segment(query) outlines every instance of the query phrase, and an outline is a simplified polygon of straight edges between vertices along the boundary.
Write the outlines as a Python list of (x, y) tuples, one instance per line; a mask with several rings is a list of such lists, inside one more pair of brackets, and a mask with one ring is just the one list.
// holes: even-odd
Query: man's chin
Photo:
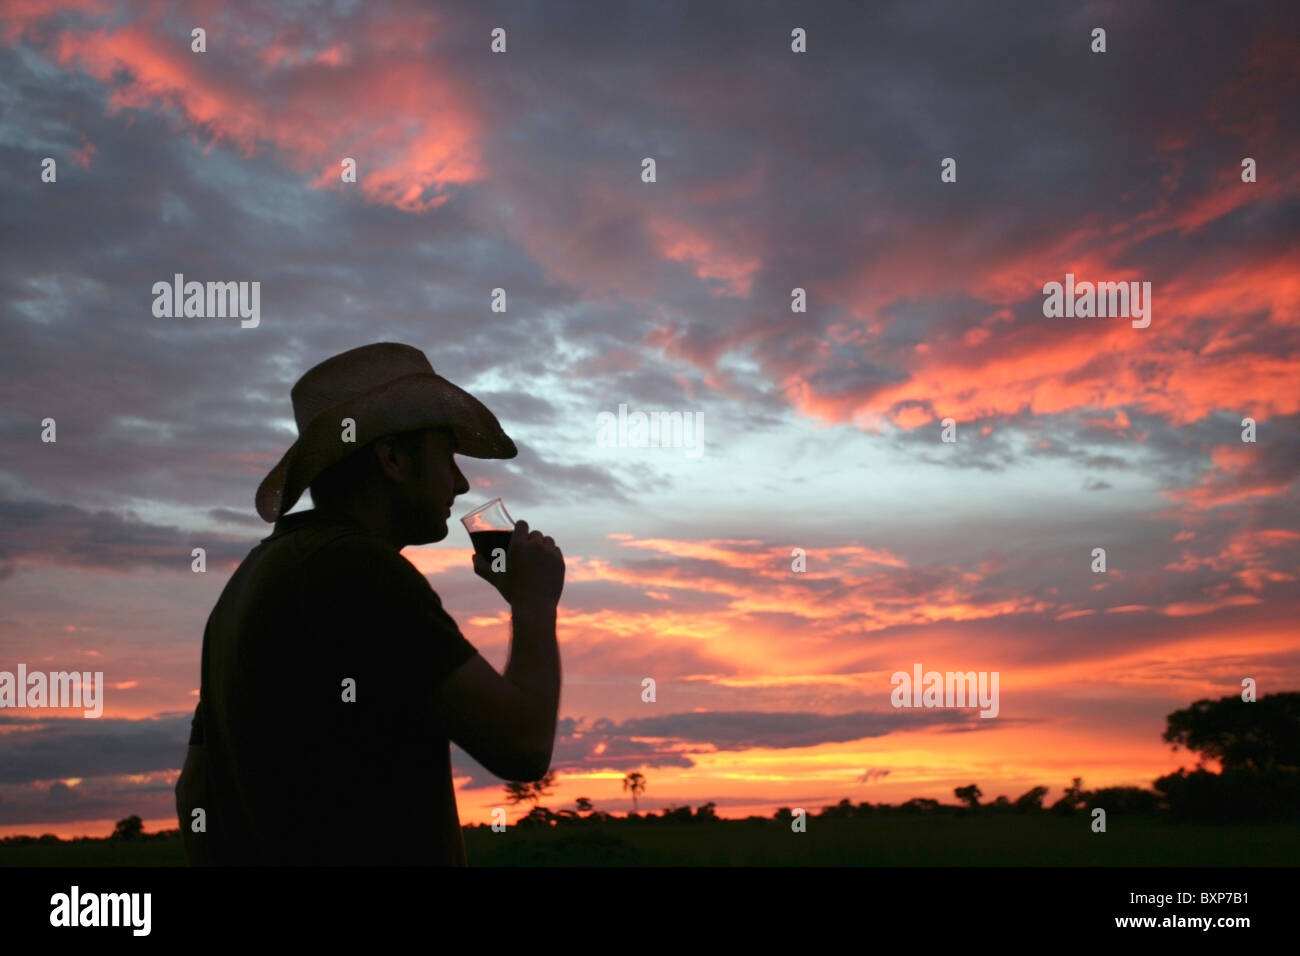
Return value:
[(426, 526), (416, 526), (418, 530), (413, 529), (411, 533), (412, 537), (408, 544), (416, 546), (431, 544), (444, 540), (450, 533), (445, 520)]

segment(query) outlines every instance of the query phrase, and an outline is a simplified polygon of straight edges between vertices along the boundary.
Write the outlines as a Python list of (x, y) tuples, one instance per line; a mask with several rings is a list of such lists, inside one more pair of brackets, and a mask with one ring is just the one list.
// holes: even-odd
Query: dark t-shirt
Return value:
[[(433, 688), (475, 654), (425, 578), (389, 543), (345, 519), (307, 511), (284, 517), (237, 568), (209, 618), (203, 641), (200, 700), (194, 721), (190, 758), (177, 790), (181, 826), (191, 860), (225, 864), (466, 864), (451, 775), (449, 739), (428, 718)], [(205, 803), (207, 834), (191, 833), (191, 804)]]

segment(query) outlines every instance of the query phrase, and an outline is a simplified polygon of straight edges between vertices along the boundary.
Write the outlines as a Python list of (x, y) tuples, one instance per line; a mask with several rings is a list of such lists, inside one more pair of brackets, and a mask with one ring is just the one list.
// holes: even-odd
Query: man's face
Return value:
[(424, 544), (442, 540), (448, 536), (448, 523), (454, 499), (471, 488), (454, 459), (456, 443), (450, 428), (424, 431), (418, 446), (419, 454), (412, 459), (399, 486), (401, 490), (403, 531), (410, 544)]

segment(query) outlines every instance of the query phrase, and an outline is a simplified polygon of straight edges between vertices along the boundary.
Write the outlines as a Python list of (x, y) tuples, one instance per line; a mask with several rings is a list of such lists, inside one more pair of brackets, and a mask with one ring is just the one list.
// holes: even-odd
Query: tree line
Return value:
[[(1197, 755), (1197, 764), (1191, 771), (1183, 767), (1154, 781), (1152, 787), (1116, 786), (1087, 790), (1076, 776), (1057, 801), (1045, 807), (1048, 786), (1034, 786), (1013, 801), (1004, 795), (982, 804), (983, 791), (974, 783), (953, 789), (957, 804), (944, 804), (932, 798), (914, 798), (898, 805), (851, 801), (848, 797), (807, 816), (823, 818), (854, 818), (893, 814), (1039, 814), (1074, 815), (1101, 808), (1112, 814), (1160, 817), (1175, 822), (1230, 823), (1300, 821), (1300, 693), (1287, 691), (1251, 700), (1232, 695), (1218, 700), (1203, 699), (1167, 716), (1163, 741)], [(693, 811), (690, 806), (664, 807), (662, 814), (632, 812), (620, 817), (596, 809), (586, 796), (575, 799), (575, 809), (550, 810), (539, 803), (556, 781), (554, 771), (536, 782), (506, 784), (507, 800), (513, 804), (529, 801), (535, 805), (517, 825), (536, 826), (622, 821), (717, 822), (716, 803), (708, 802)], [(623, 789), (632, 794), (634, 805), (646, 788), (645, 776), (638, 772), (625, 776)], [(781, 807), (769, 818), (786, 822), (794, 817), (794, 808)], [(1205, 765), (1211, 761), (1219, 764), (1217, 773)], [(750, 816), (748, 821), (770, 819)]]
[[(1175, 822), (1230, 823), (1300, 821), (1300, 692), (1284, 692), (1249, 700), (1234, 695), (1217, 700), (1204, 699), (1169, 715), (1162, 740), (1199, 757), (1192, 771), (1182, 767), (1155, 780), (1151, 790), (1131, 785), (1085, 790), (1082, 779), (1076, 776), (1058, 801), (1044, 807), (1048, 787), (1037, 785), (1013, 800), (1003, 796), (982, 804), (983, 791), (974, 783), (953, 789), (957, 804), (943, 804), (931, 798), (913, 798), (901, 804), (853, 802), (848, 797), (807, 816), (831, 819), (897, 814), (1085, 814), (1099, 807), (1112, 814), (1160, 817)], [(532, 810), (515, 825), (548, 826), (636, 821), (683, 823), (717, 823), (716, 804), (710, 801), (693, 810), (690, 806), (664, 807), (662, 813), (639, 814), (639, 798), (647, 789), (646, 777), (638, 771), (626, 774), (622, 788), (632, 796), (635, 811), (619, 817), (596, 808), (588, 797), (577, 797), (574, 809), (552, 810), (539, 804), (556, 782), (553, 770), (536, 782), (509, 782), (504, 786), (508, 803), (532, 802)], [(143, 840), (175, 837), (179, 830), (144, 833), (141, 817), (134, 815), (117, 822), (112, 840)], [(48, 835), (0, 837), (0, 846), (64, 842)], [(769, 817), (747, 817), (749, 821), (793, 819), (793, 807), (780, 807)], [(1217, 773), (1206, 766), (1211, 760), (1219, 765)]]

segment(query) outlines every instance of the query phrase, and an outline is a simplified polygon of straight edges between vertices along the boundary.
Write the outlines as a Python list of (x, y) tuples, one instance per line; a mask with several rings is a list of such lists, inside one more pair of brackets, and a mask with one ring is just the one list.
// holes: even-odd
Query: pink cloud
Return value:
[[(266, 147), (274, 148), (293, 170), (312, 174), (311, 183), (318, 188), (342, 188), (340, 162), (347, 156), (358, 161), (357, 189), (368, 200), (416, 213), (436, 209), (449, 199), (453, 190), (482, 179), (481, 125), (467, 88), (438, 61), (423, 54), (424, 47), (438, 29), (432, 16), (414, 14), (402, 20), (400, 43), (380, 45), (393, 39), (391, 26), (369, 25), (356, 38), (314, 50), (295, 41), (289, 29), (256, 48), (243, 38), (217, 55), (191, 52), (189, 37), (166, 31), (152, 9), (127, 26), (67, 29), (53, 39), (49, 50), (60, 67), (80, 70), (111, 87), (110, 109), (154, 110), (171, 114), (180, 127), (231, 145), (247, 157)], [(10, 43), (42, 16), (26, 7), (21, 24), (5, 30)], [(103, 13), (102, 6), (87, 6), (87, 11)], [(208, 44), (219, 42), (214, 31)]]

